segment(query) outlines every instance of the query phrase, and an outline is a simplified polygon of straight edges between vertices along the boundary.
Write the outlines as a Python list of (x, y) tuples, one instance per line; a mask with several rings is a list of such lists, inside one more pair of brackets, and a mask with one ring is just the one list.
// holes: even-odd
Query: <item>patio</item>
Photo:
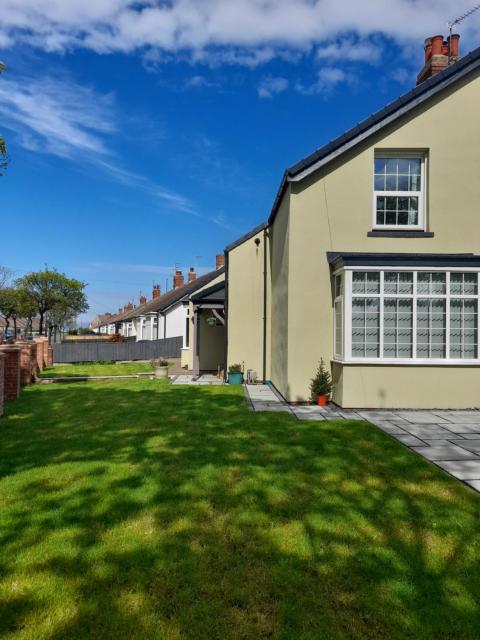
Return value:
[(472, 410), (343, 410), (331, 404), (326, 408), (310, 405), (288, 405), (274, 389), (271, 385), (246, 385), (246, 391), (253, 411), (285, 411), (294, 415), (297, 419), (319, 421), (344, 419), (355, 420), (366, 420), (391, 436), (413, 451), (435, 464), (454, 477), (480, 492), (480, 411)]

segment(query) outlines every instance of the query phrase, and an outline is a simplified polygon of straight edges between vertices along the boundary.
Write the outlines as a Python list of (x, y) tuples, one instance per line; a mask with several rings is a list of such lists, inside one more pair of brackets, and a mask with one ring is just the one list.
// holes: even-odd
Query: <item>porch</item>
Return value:
[(222, 374), (225, 370), (226, 354), (225, 309), (225, 283), (221, 282), (198, 293), (191, 298), (193, 305), (193, 375), (195, 379), (202, 373)]

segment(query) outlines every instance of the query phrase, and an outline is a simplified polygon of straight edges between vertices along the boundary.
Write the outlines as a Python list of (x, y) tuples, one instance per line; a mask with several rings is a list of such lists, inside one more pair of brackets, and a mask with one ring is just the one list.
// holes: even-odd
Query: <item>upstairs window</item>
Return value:
[(374, 216), (373, 227), (379, 229), (414, 230), (424, 229), (425, 160), (423, 155), (382, 155), (375, 156), (374, 177)]

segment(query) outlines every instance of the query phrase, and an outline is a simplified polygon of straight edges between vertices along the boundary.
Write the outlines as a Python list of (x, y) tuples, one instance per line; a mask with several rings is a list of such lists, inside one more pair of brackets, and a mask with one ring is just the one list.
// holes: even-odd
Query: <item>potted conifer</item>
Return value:
[(333, 388), (332, 380), (330, 372), (325, 367), (323, 359), (321, 359), (316, 373), (310, 384), (311, 398), (312, 401), (320, 406), (325, 406), (328, 404)]

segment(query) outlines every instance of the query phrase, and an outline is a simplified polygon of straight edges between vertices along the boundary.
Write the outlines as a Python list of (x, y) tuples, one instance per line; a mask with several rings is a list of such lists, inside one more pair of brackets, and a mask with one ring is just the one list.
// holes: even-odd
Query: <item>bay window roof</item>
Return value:
[(444, 267), (475, 268), (480, 267), (480, 255), (476, 255), (472, 253), (446, 254), (424, 253), (375, 253), (353, 252), (327, 252), (327, 260), (331, 267), (335, 270), (345, 267), (428, 267), (433, 268)]

